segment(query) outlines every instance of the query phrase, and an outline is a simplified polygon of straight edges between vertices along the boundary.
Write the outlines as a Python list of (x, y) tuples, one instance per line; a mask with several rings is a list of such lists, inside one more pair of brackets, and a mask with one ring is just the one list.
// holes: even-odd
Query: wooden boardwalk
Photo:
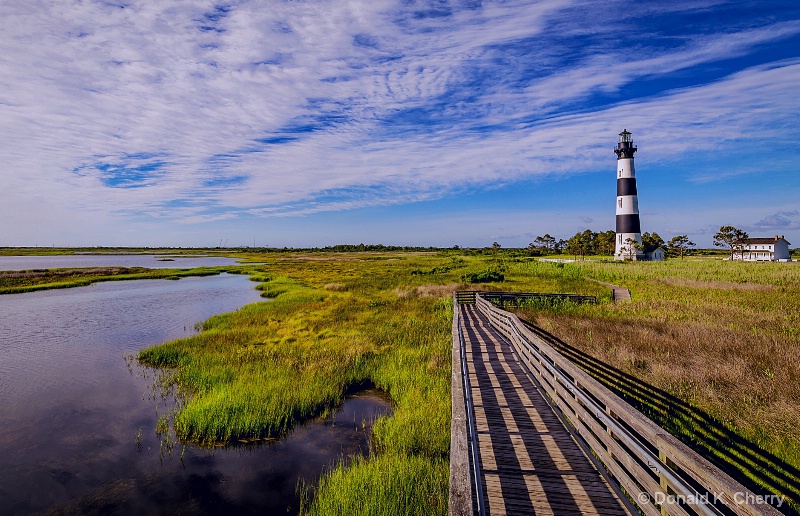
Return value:
[(460, 308), (462, 330), (466, 347), (466, 357), (479, 449), (479, 469), (486, 513), (493, 515), (516, 515), (535, 514), (572, 515), (583, 514), (616, 515), (628, 514), (623, 504), (550, 407), (539, 387), (526, 372), (511, 347), (490, 325), (474, 304), (462, 304)]
[(630, 290), (626, 288), (617, 286), (615, 285), (590, 278), (584, 278), (590, 281), (593, 281), (609, 288), (612, 290), (612, 301), (616, 303), (619, 302), (629, 302), (632, 300)]

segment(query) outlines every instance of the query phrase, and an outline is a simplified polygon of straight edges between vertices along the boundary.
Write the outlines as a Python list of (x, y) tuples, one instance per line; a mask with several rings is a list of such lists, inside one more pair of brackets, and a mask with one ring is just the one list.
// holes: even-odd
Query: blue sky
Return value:
[(453, 246), (524, 246), (545, 232), (564, 239), (582, 229), (614, 229), (616, 134), (628, 128), (639, 148), (636, 160), (642, 228), (667, 238), (684, 233), (702, 247), (721, 225), (733, 224), (757, 236), (783, 235), (800, 248), (800, 5), (795, 1), (433, 1), (400, 0), (252, 1), (31, 0), (0, 5), (0, 245), (71, 245), (204, 246), (227, 245), (320, 246), (341, 243)]

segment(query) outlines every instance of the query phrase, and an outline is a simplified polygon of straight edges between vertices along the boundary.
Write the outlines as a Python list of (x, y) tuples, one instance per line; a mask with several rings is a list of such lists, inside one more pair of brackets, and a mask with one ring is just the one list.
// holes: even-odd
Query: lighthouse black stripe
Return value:
[(624, 215), (616, 215), (616, 233), (641, 233), (640, 226), (640, 221), (639, 214), (628, 214)]
[(637, 195), (636, 180), (635, 178), (619, 178), (617, 181), (617, 196)]

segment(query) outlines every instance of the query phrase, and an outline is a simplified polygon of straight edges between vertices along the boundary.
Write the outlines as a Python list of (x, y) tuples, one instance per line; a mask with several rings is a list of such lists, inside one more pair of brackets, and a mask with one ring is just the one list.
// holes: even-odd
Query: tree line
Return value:
[[(534, 255), (567, 254), (582, 257), (589, 255), (605, 255), (610, 256), (614, 254), (616, 234), (613, 230), (598, 232), (588, 229), (574, 235), (567, 239), (557, 239), (549, 234), (537, 236), (535, 240), (528, 245), (527, 249)], [(667, 242), (656, 232), (642, 234), (642, 241), (641, 250), (648, 252), (661, 248), (670, 256), (683, 258), (693, 250), (696, 244), (688, 239), (688, 235), (677, 235)]]

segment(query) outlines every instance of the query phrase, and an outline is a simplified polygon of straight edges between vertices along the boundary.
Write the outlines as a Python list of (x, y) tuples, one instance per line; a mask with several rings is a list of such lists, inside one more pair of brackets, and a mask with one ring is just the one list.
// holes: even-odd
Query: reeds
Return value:
[[(140, 352), (141, 362), (171, 369), (185, 402), (173, 418), (178, 438), (209, 444), (243, 438), (278, 437), (298, 423), (330, 410), (351, 390), (370, 384), (385, 390), (393, 400), (393, 414), (374, 422), (372, 456), (355, 459), (327, 473), (306, 498), (303, 511), (318, 514), (445, 514), (447, 507), (447, 465), (449, 446), (452, 290), (475, 288), (459, 279), (465, 270), (481, 270), (491, 265), (492, 257), (463, 254), (454, 268), (453, 252), (437, 254), (332, 255), (313, 260), (297, 254), (251, 255), (266, 265), (248, 265), (244, 269), (272, 301), (247, 306), (233, 313), (216, 316), (203, 323), (202, 333)], [(713, 415), (741, 434), (795, 465), (798, 461), (800, 356), (797, 352), (800, 336), (800, 268), (792, 264), (747, 264), (713, 261), (674, 260), (664, 263), (543, 263), (521, 256), (505, 260), (505, 281), (481, 286), (485, 289), (598, 295), (599, 305), (563, 303), (535, 307), (521, 313), (586, 353), (634, 375)], [(612, 305), (609, 290), (585, 277), (616, 283), (632, 289), (633, 303)]]
[[(718, 458), (740, 471), (732, 473), (745, 476), (769, 492), (783, 492), (798, 506), (797, 491), (786, 491), (800, 482), (800, 388), (800, 267), (794, 264), (724, 262), (720, 260), (672, 260), (660, 263), (582, 263), (572, 265), (586, 275), (631, 289), (631, 303), (519, 308), (518, 313), (602, 364), (598, 371), (614, 368), (672, 397), (725, 429), (721, 434), (729, 437), (708, 438), (704, 426), (667, 412), (648, 413), (651, 418), (709, 458)], [(772, 468), (727, 458), (732, 442), (726, 439), (740, 440), (761, 455), (772, 456)], [(618, 387), (620, 395), (632, 396), (627, 387)], [(777, 471), (795, 471), (791, 473), (775, 475)], [(640, 399), (645, 408), (650, 400)]]
[(301, 512), (306, 514), (382, 516), (447, 514), (447, 503), (449, 472), (449, 462), (445, 459), (430, 460), (424, 457), (402, 455), (384, 454), (370, 459), (358, 458), (347, 466), (336, 468), (321, 478), (318, 488), (318, 494), (312, 499), (306, 498)]
[[(450, 331), (454, 274), (441, 278), (445, 286), (431, 285), (432, 278), (411, 275), (413, 269), (443, 260), (437, 256), (417, 256), (407, 260), (355, 260), (287, 260), (271, 256), (269, 265), (250, 268), (251, 277), (263, 280), (257, 287), (271, 301), (249, 305), (233, 313), (214, 316), (203, 324), (201, 334), (141, 351), (138, 357), (142, 363), (170, 369), (185, 401), (173, 418), (178, 438), (207, 445), (244, 438), (280, 437), (295, 425), (332, 409), (346, 394), (362, 385), (374, 385), (390, 394), (394, 415), (376, 420), (373, 430), (374, 457), (360, 459), (322, 483), (306, 510), (327, 512), (327, 504), (349, 490), (353, 479), (388, 470), (398, 473), (392, 483), (377, 479), (363, 484), (363, 495), (373, 501), (364, 511), (380, 514), (416, 513), (443, 514), (446, 509), (450, 406)], [(414, 296), (397, 295), (405, 289), (414, 289)], [(352, 490), (354, 504), (360, 495)]]
[(129, 268), (121, 267), (96, 267), (90, 268), (36, 270), (20, 271), (6, 271), (0, 272), (0, 294), (10, 294), (31, 292), (39, 290), (60, 289), (87, 286), (97, 282), (134, 280), (141, 279), (163, 279), (176, 280), (183, 277), (216, 275), (225, 272), (236, 272), (236, 267), (205, 267), (190, 269), (150, 269), (138, 267)]

